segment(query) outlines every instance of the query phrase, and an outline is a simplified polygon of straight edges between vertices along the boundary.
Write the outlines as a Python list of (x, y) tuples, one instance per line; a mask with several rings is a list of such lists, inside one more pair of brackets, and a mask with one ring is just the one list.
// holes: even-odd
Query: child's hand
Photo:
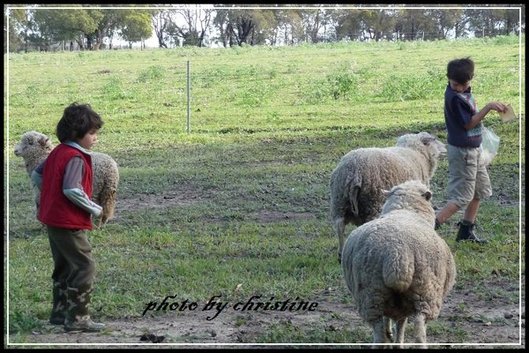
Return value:
[(507, 106), (504, 104), (500, 102), (491, 102), (486, 105), (489, 107), (489, 110), (493, 110), (499, 112), (504, 112), (507, 110)]

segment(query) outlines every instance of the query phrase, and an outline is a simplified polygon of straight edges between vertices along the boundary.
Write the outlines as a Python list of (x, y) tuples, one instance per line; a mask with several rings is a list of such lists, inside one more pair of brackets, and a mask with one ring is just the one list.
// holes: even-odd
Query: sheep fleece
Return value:
[(102, 219), (103, 225), (109, 219), (113, 219), (115, 210), (116, 196), (119, 180), (119, 173), (117, 164), (113, 158), (106, 154), (98, 152), (92, 152), (93, 180), (93, 200), (103, 208)]
[(443, 299), (451, 289), (455, 280), (455, 264), (450, 250), (445, 241), (438, 236), (430, 223), (417, 218), (417, 214), (406, 210), (394, 210), (355, 229), (348, 238), (343, 250), (342, 264), (347, 285), (357, 305), (359, 313), (364, 320), (371, 322), (380, 318), (381, 310), (385, 316), (397, 320), (417, 312), (424, 313), (426, 321), (437, 318), (441, 309)]
[[(349, 214), (353, 219), (353, 223), (360, 225), (378, 216), (384, 200), (383, 189), (389, 190), (393, 186), (405, 181), (414, 179), (421, 180), (428, 186), (430, 176), (429, 169), (430, 165), (426, 164), (424, 155), (417, 151), (410, 148), (396, 146), (388, 148), (362, 148), (351, 151), (343, 157), (333, 173), (331, 180), (331, 212), (333, 218), (341, 214)], [(358, 209), (352, 209), (353, 214), (346, 210), (350, 207), (355, 207), (350, 202), (356, 199), (354, 195), (355, 187), (359, 187), (357, 201)]]

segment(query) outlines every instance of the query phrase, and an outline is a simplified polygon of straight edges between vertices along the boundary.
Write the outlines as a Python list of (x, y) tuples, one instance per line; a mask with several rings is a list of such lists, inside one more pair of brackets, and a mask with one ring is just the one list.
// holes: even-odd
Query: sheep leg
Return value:
[[(373, 330), (373, 343), (391, 343), (391, 339), (388, 335), (387, 328), (387, 326), (389, 319), (386, 320), (386, 318), (380, 317), (380, 319), (379, 319), (372, 324)], [(384, 346), (380, 347), (376, 346), (373, 346), (373, 348), (389, 348), (388, 346)]]
[(341, 263), (341, 260), (344, 243), (345, 223), (345, 218), (343, 217), (338, 217), (334, 219), (334, 228), (338, 238), (339, 242), (338, 257), (339, 263)]
[(386, 334), (390, 341), (391, 342), (393, 342), (392, 322), (391, 318), (384, 316), (383, 318), (385, 326)]
[(405, 330), (407, 322), (407, 317), (397, 321), (396, 324), (397, 331), (396, 334), (396, 338), (395, 342), (400, 344), (398, 348), (404, 348), (403, 346), (405, 335)]
[(425, 321), (424, 314), (419, 314), (415, 317), (414, 324), (414, 332), (415, 342), (418, 343), (422, 343), (424, 344), (418, 346), (418, 348), (427, 348), (426, 344), (426, 326)]

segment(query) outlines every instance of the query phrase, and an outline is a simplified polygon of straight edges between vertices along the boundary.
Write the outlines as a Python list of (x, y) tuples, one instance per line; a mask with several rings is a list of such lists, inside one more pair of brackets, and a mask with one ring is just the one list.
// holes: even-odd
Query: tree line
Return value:
[(433, 40), (472, 36), (489, 37), (516, 33), (520, 30), (525, 31), (525, 7), (520, 22), (518, 4), (501, 8), (382, 8), (376, 9), (360, 6), (354, 9), (325, 7), (312, 7), (298, 8), (279, 5), (273, 8), (234, 8), (228, 5), (217, 4), (208, 6), (194, 5), (179, 7), (121, 8), (117, 6), (110, 8), (98, 8), (88, 5), (69, 5), (67, 9), (48, 8), (44, 5), (27, 8), (4, 8), (4, 53), (7, 49), (7, 31), (9, 35), (10, 51), (47, 50), (62, 43), (62, 49), (98, 50), (103, 49), (112, 49), (114, 38), (120, 38), (129, 43), (130, 48), (134, 42), (143, 42), (154, 35), (160, 48), (168, 48), (182, 45), (203, 47), (215, 45), (227, 47), (249, 45), (289, 45), (347, 40), (388, 40), (392, 41)]

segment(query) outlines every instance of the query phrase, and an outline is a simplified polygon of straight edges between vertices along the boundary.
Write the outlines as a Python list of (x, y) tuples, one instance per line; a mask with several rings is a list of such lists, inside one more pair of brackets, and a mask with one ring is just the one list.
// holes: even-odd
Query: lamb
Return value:
[(413, 180), (395, 186), (389, 192), (385, 191), (387, 198), (379, 217), (362, 225), (351, 232), (345, 243), (342, 256), (342, 269), (347, 286), (355, 301), (360, 315), (373, 329), (375, 343), (393, 343), (392, 334), (392, 320), (396, 321), (396, 332), (395, 343), (403, 344), (406, 323), (409, 317), (414, 317), (414, 330), (415, 342), (426, 344), (426, 322), (438, 318), (443, 302), (455, 283), (456, 271), (455, 262), (449, 247), (434, 229), (435, 213), (430, 202), (432, 193), (422, 182)]
[[(119, 181), (119, 173), (117, 164), (113, 158), (106, 154), (98, 152), (92, 152), (93, 178), (93, 201), (102, 206), (103, 211), (98, 221), (99, 226), (103, 225), (114, 216), (117, 189)], [(54, 147), (48, 136), (36, 131), (30, 131), (23, 134), (19, 143), (15, 145), (14, 151), (15, 155), (23, 158), (28, 176), (31, 176), (32, 171), (42, 162), (45, 160)], [(34, 187), (35, 204), (38, 210), (40, 194), (38, 188)]]
[(406, 181), (416, 179), (428, 185), (435, 172), (440, 156), (446, 153), (446, 146), (434, 136), (426, 132), (421, 132), (416, 134), (406, 134), (399, 137), (395, 146), (383, 148), (361, 148), (353, 150), (343, 156), (331, 175), (330, 182), (330, 216), (333, 227), (339, 241), (338, 256), (340, 262), (345, 235), (345, 228), (347, 224), (352, 223), (358, 226), (376, 218), (380, 213), (384, 200), (383, 190), (388, 190), (392, 187)]

